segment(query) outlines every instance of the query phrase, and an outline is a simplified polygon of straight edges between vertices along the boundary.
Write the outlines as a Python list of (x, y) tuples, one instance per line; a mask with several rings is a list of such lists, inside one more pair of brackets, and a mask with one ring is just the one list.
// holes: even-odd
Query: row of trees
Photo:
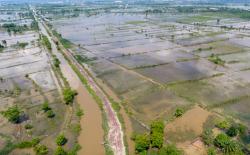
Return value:
[(161, 121), (155, 121), (151, 123), (150, 128), (150, 133), (138, 134), (136, 134), (133, 138), (133, 139), (135, 142), (135, 147), (136, 153), (140, 154), (141, 155), (145, 155), (151, 150), (156, 150), (157, 154), (162, 155), (181, 155), (182, 153), (182, 151), (178, 149), (173, 145), (163, 145), (164, 143), (164, 123)]

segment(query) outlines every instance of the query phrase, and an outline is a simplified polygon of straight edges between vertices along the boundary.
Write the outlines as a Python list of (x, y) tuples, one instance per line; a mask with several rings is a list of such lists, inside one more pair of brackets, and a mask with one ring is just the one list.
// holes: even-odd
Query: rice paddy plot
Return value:
[(207, 61), (200, 59), (198, 60), (193, 60), (180, 62), (176, 62), (164, 65), (153, 67), (138, 69), (134, 70), (141, 74), (157, 81), (163, 84), (169, 83), (173, 83), (182, 81), (195, 80), (209, 77), (219, 73), (221, 73), (217, 67), (213, 64)]
[(172, 50), (165, 50), (157, 52), (153, 52), (141, 54), (131, 55), (124, 56), (108, 59), (111, 60), (111, 61), (130, 69), (136, 68), (137, 69), (139, 68), (156, 67), (156, 66), (165, 64), (178, 61), (184, 61), (196, 58), (194, 56), (188, 53), (183, 52), (181, 49), (174, 49)]

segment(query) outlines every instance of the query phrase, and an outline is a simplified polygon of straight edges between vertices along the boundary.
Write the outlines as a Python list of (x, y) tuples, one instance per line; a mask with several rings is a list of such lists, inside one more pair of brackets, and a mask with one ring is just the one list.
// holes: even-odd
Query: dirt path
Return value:
[[(128, 151), (129, 155), (133, 155), (135, 152), (135, 146), (134, 142), (131, 138), (133, 134), (132, 124), (130, 119), (123, 106), (121, 104), (121, 108), (120, 113), (122, 116), (124, 120), (125, 130), (126, 139), (128, 146)], [(96, 78), (96, 80), (98, 83), (111, 98), (115, 101), (120, 103), (121, 101), (113, 91), (106, 85), (105, 85), (101, 79)]]
[(78, 154), (83, 155), (105, 155), (104, 146), (102, 145), (103, 141), (103, 137), (104, 135), (102, 127), (102, 121), (101, 112), (97, 104), (95, 101), (82, 84), (79, 78), (78, 77), (64, 58), (61, 53), (57, 50), (56, 46), (50, 37), (41, 23), (39, 23), (39, 27), (40, 27), (42, 33), (48, 37), (50, 42), (51, 42), (53, 55), (54, 53), (60, 61), (61, 62), (60, 67), (63, 74), (73, 89), (77, 90), (78, 94), (76, 98), (77, 101), (81, 108), (84, 109), (84, 115), (81, 120), (80, 122), (82, 130), (78, 139), (80, 145), (81, 145), (82, 149), (80, 150)]

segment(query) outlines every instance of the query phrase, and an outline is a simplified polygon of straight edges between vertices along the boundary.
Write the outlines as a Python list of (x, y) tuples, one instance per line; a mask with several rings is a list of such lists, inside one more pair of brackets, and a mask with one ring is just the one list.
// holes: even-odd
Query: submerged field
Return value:
[[(201, 135), (206, 125), (210, 123), (211, 117), (222, 118), (230, 118), (237, 122), (241, 122), (250, 128), (249, 102), (250, 88), (250, 65), (249, 61), (250, 55), (250, 51), (249, 40), (250, 42), (249, 20), (231, 14), (207, 13), (192, 13), (188, 14), (167, 12), (146, 14), (129, 8), (133, 14), (127, 10), (119, 9), (114, 9), (107, 13), (101, 9), (98, 11), (81, 12), (76, 17), (69, 14), (67, 18), (62, 18), (62, 16), (48, 13), (43, 15), (48, 19), (50, 25), (54, 29), (64, 38), (72, 43), (71, 48), (75, 55), (77, 60), (89, 68), (92, 74), (110, 88), (122, 101), (123, 105), (131, 117), (131, 121), (135, 132), (142, 132), (142, 128), (141, 124), (149, 125), (154, 119), (163, 119), (167, 124), (165, 131), (166, 139), (166, 143), (170, 142), (177, 143), (179, 147), (184, 149), (187, 154), (199, 154), (204, 151), (204, 145), (200, 146), (201, 150), (195, 150), (195, 145), (201, 141), (196, 139)], [(180, 118), (175, 118), (176, 109), (182, 109), (186, 113)], [(197, 117), (193, 114), (197, 114), (200, 119), (190, 124), (188, 123)], [(250, 142), (244, 142), (246, 145)]]

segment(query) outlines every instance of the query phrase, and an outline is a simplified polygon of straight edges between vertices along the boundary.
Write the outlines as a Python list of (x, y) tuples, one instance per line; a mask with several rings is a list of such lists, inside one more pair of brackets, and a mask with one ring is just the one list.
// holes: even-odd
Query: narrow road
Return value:
[(93, 98), (88, 92), (76, 74), (68, 63), (63, 56), (57, 49), (56, 45), (52, 40), (46, 30), (42, 23), (37, 20), (39, 23), (40, 32), (44, 35), (47, 36), (52, 46), (52, 53), (56, 55), (56, 56), (60, 61), (61, 62), (60, 67), (64, 77), (66, 78), (69, 83), (70, 87), (76, 90), (77, 90), (78, 94), (76, 97), (77, 102), (84, 111), (84, 115), (80, 121), (81, 126), (82, 130), (78, 138), (78, 142), (82, 148), (78, 153), (80, 155), (103, 155), (105, 154), (105, 150), (103, 144), (104, 139), (103, 138), (104, 134), (102, 126), (102, 116), (101, 111), (97, 104)]
[[(75, 59), (70, 51), (66, 49), (61, 45), (60, 46), (62, 50), (62, 51), (70, 60), (79, 70), (83, 76), (87, 79), (88, 83), (93, 90), (94, 90), (97, 95), (102, 101), (104, 110), (105, 110), (107, 117), (109, 128), (108, 136), (108, 140), (109, 144), (113, 151), (115, 155), (124, 155), (126, 154), (125, 147), (123, 139), (123, 134), (122, 128), (115, 111), (113, 110), (112, 105), (108, 98), (102, 90), (95, 82), (94, 80), (89, 74), (83, 66), (78, 63)], [(69, 65), (63, 57), (57, 50), (58, 49), (54, 49), (56, 46), (54, 42), (53, 42), (51, 38), (46, 31), (45, 27), (46, 25), (39, 22), (39, 25), (43, 34), (45, 34), (49, 39), (52, 44), (54, 50), (56, 55), (60, 61), (63, 60), (63, 64)], [(76, 78), (77, 74), (70, 73), (70, 75), (66, 76), (67, 80), (68, 78)], [(76, 80), (69, 80), (69, 82), (72, 81), (73, 88), (75, 88), (74, 85), (74, 81)], [(89, 123), (84, 124), (84, 126), (88, 126), (91, 122), (87, 122)], [(77, 78), (78, 80), (77, 84), (79, 87), (79, 78)], [(72, 69), (71, 67), (71, 71), (72, 73)], [(86, 115), (83, 116), (86, 117)], [(92, 154), (95, 155), (97, 154)]]

